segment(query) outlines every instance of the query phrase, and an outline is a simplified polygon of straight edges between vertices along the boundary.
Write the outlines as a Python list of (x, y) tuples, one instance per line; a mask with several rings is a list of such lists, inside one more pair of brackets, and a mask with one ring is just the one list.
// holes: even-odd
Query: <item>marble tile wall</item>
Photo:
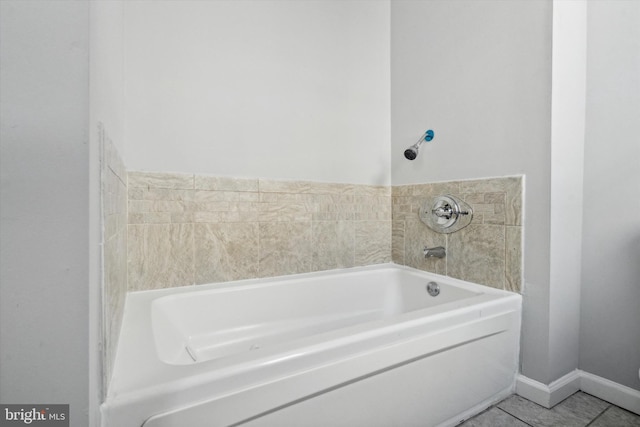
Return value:
[[(523, 209), (522, 194), (523, 176), (508, 177), (397, 186), (392, 187), (392, 256), (393, 262), (501, 289), (520, 292), (522, 287), (522, 215)], [(473, 220), (469, 226), (451, 234), (440, 234), (433, 231), (420, 221), (418, 213), (423, 204), (434, 196), (452, 194), (460, 197), (472, 206), (474, 213)], [(423, 258), (423, 246), (444, 246), (448, 255), (444, 258)]]
[(101, 147), (101, 192), (102, 214), (102, 237), (103, 247), (102, 251), (103, 267), (102, 293), (103, 303), (103, 378), (104, 392), (108, 386), (116, 351), (122, 319), (127, 286), (127, 174), (121, 158), (104, 129), (100, 125), (99, 130), (99, 139)]
[(387, 262), (391, 262), (391, 187), (362, 185), (228, 178), (191, 174), (128, 172), (128, 289), (133, 291), (316, 271)]

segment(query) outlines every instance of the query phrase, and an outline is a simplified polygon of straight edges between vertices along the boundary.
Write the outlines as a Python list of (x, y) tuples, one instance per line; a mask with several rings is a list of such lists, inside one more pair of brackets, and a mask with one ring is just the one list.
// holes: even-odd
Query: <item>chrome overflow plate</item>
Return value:
[(442, 233), (452, 233), (461, 229), (470, 224), (473, 216), (472, 207), (454, 195), (445, 195), (435, 197), (426, 203), (420, 211), (420, 218), (428, 227), (437, 232)]
[(428, 283), (426, 288), (428, 293), (433, 297), (438, 296), (440, 292), (440, 288), (439, 284), (433, 281)]

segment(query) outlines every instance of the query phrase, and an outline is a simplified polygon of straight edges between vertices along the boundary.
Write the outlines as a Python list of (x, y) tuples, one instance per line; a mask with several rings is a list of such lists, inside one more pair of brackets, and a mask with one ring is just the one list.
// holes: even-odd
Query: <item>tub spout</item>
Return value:
[(433, 257), (440, 258), (444, 258), (446, 255), (446, 251), (444, 247), (440, 246), (432, 248), (429, 248), (425, 246), (423, 251), (425, 258)]

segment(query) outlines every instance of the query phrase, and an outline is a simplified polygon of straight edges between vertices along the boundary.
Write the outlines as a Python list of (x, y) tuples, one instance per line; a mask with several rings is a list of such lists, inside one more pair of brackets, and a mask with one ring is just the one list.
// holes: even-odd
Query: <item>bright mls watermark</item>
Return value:
[(31, 425), (29, 426), (48, 427), (69, 427), (69, 404), (0, 404), (0, 427), (9, 427)]

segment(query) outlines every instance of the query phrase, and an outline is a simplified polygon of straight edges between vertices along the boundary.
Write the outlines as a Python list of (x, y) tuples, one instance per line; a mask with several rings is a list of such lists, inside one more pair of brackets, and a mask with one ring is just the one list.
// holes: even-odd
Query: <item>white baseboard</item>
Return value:
[(615, 405), (640, 415), (640, 391), (628, 387), (601, 377), (586, 372), (582, 372), (581, 381), (581, 390), (608, 402), (615, 404)]
[(595, 375), (580, 370), (576, 370), (547, 385), (521, 375), (516, 379), (516, 394), (547, 408), (551, 408), (577, 391), (580, 390), (625, 409), (640, 415), (640, 391), (625, 386)]
[(516, 384), (516, 393), (521, 396), (538, 404), (547, 408), (550, 408), (580, 390), (581, 376), (581, 371), (575, 370), (548, 385), (536, 381), (522, 375), (518, 376)]

